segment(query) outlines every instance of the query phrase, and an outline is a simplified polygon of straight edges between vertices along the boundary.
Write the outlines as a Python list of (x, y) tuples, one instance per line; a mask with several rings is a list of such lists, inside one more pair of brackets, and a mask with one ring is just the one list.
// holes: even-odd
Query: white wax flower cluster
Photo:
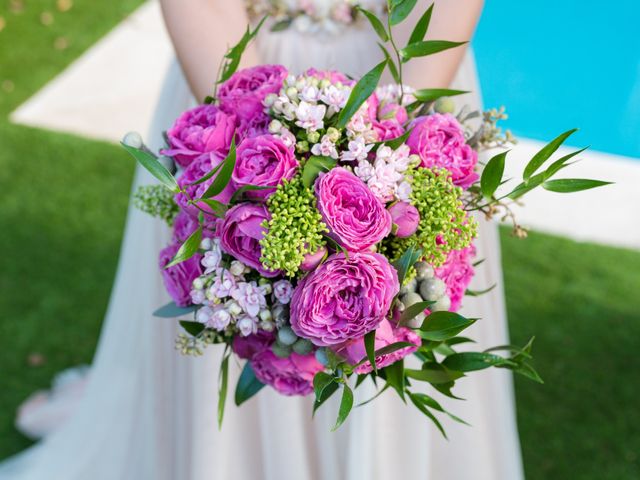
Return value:
[(204, 273), (193, 281), (193, 287), (190, 293), (193, 304), (202, 306), (196, 313), (196, 320), (211, 329), (218, 331), (236, 331), (243, 336), (257, 333), (258, 329), (273, 331), (276, 327), (270, 306), (289, 304), (294, 287), (289, 282), (283, 279), (272, 284), (268, 279), (261, 278), (259, 282), (246, 280), (245, 275), (251, 272), (251, 269), (238, 260), (233, 260), (228, 267), (224, 266), (219, 239), (204, 239), (200, 248), (205, 251), (201, 263), (204, 268)]
[[(366, 157), (358, 159), (358, 164), (354, 169), (354, 173), (366, 183), (374, 194), (382, 201), (386, 203), (395, 200), (409, 202), (412, 190), (411, 185), (407, 180), (406, 174), (409, 167), (417, 165), (420, 161), (418, 155), (411, 155), (408, 145), (404, 144), (395, 150), (385, 145), (380, 145), (376, 151), (376, 157), (372, 164)], [(367, 148), (373, 147), (370, 144)]]

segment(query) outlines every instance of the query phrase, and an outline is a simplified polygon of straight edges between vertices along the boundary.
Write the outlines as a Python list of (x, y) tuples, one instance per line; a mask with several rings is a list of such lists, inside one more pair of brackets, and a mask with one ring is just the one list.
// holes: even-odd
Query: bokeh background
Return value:
[[(31, 444), (13, 426), (17, 406), (35, 390), (48, 388), (54, 374), (68, 367), (91, 362), (114, 276), (134, 165), (116, 144), (14, 123), (8, 117), (142, 4), (142, 0), (0, 0), (0, 460)], [(640, 390), (640, 252), (633, 248), (621, 248), (533, 232), (527, 240), (519, 240), (502, 230), (504, 276), (511, 333), (516, 345), (536, 334), (536, 364), (546, 383), (542, 386), (516, 378), (518, 419), (527, 478), (533, 479), (640, 479), (640, 410), (637, 403)], [(507, 105), (511, 114), (508, 126), (517, 134), (533, 140), (546, 140), (576, 125), (583, 129), (572, 141), (578, 147), (589, 141), (605, 160), (613, 153), (610, 161), (636, 175), (640, 154), (640, 45), (636, 23), (640, 8), (634, 0), (619, 0), (605, 4), (588, 1), (537, 1), (488, 0), (474, 44), (486, 105)], [(631, 199), (607, 211), (631, 230), (639, 228), (640, 216)], [(90, 93), (98, 103), (108, 93), (98, 81)], [(114, 125), (123, 132), (132, 128), (128, 125)], [(602, 219), (593, 214), (592, 223), (599, 225)], [(609, 191), (600, 191), (605, 200)]]

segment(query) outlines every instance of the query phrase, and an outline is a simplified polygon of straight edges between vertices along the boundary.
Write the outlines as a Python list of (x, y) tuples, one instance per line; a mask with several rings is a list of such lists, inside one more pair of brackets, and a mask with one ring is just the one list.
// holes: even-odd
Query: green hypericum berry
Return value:
[(170, 225), (171, 227), (179, 211), (178, 205), (174, 202), (174, 194), (162, 185), (139, 186), (133, 196), (135, 206), (142, 211), (151, 215), (162, 219)]
[(269, 198), (267, 202), (267, 206), (271, 215), (271, 220), (262, 224), (267, 231), (260, 243), (262, 250), (261, 262), (266, 269), (273, 270), (282, 270), (289, 276), (295, 275), (306, 254), (315, 252), (326, 243), (323, 234), (328, 231), (316, 206), (316, 199), (312, 190), (304, 186), (300, 177), (296, 176), (290, 181), (283, 181)]

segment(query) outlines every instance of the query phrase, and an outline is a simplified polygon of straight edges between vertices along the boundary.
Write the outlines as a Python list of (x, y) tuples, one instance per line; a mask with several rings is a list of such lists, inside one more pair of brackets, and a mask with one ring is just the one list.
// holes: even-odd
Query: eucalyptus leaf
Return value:
[(153, 316), (164, 318), (174, 318), (188, 314), (196, 311), (198, 307), (194, 305), (186, 307), (179, 307), (172, 301), (160, 308), (153, 312)]
[(459, 333), (474, 323), (477, 319), (468, 319), (457, 313), (446, 311), (438, 311), (432, 313), (426, 317), (418, 333), (423, 338), (428, 340), (439, 341), (445, 340), (454, 337)]
[(257, 379), (249, 361), (247, 361), (238, 380), (235, 393), (235, 404), (238, 406), (245, 402), (261, 390), (265, 385)]
[(210, 198), (219, 195), (227, 186), (231, 178), (236, 162), (236, 148), (235, 137), (233, 137), (229, 152), (214, 180), (202, 196), (202, 198)]
[(418, 0), (403, 0), (393, 4), (391, 10), (390, 14), (389, 21), (391, 25), (396, 25), (402, 22), (411, 12), (415, 6)]
[(199, 226), (187, 239), (180, 247), (173, 258), (164, 268), (167, 269), (192, 257), (198, 250), (202, 237), (202, 226)]
[(336, 423), (332, 429), (333, 432), (338, 429), (344, 422), (348, 416), (353, 406), (353, 393), (350, 387), (345, 383), (343, 387), (343, 393), (339, 409), (338, 415)]
[(303, 185), (308, 188), (312, 187), (318, 175), (322, 172), (328, 172), (337, 165), (337, 160), (327, 156), (310, 156), (304, 165), (301, 176), (302, 178)]
[(368, 20), (377, 34), (383, 42), (387, 42), (389, 40), (389, 36), (383, 24), (379, 18), (373, 13), (357, 5), (357, 10), (363, 14)]
[(528, 181), (532, 176), (544, 163), (562, 144), (570, 136), (579, 129), (572, 129), (566, 132), (565, 132), (557, 137), (546, 145), (532, 157), (526, 166), (523, 173), (523, 180)]
[(402, 83), (400, 78), (398, 68), (395, 63), (392, 59), (387, 49), (380, 43), (378, 44), (384, 55), (387, 62), (388, 67), (393, 79), (398, 84)]
[(423, 41), (428, 30), (433, 10), (434, 4), (432, 3), (424, 13), (416, 24), (412, 32), (408, 41), (408, 44), (411, 44)]
[(336, 128), (341, 129), (345, 127), (353, 115), (357, 112), (360, 107), (372, 94), (375, 90), (386, 65), (388, 61), (384, 60), (377, 65), (360, 79), (353, 88), (349, 97), (344, 107), (339, 113)]
[(485, 166), (482, 172), (480, 184), (482, 193), (484, 197), (490, 199), (494, 194), (498, 187), (500, 186), (505, 167), (505, 160), (509, 150), (507, 150), (492, 157)]
[(180, 321), (179, 323), (186, 332), (195, 337), (201, 333), (205, 328), (204, 324), (198, 322), (190, 321)]
[(175, 193), (179, 192), (180, 190), (176, 180), (166, 167), (150, 153), (143, 150), (134, 148), (122, 143), (121, 144), (124, 149), (131, 155), (150, 173), (164, 185), (168, 189)]
[(412, 94), (419, 102), (426, 103), (431, 102), (443, 97), (448, 97), (460, 95), (464, 94), (469, 93), (469, 91), (438, 88), (434, 88), (430, 89), (422, 89), (414, 91)]
[(560, 193), (569, 193), (576, 192), (599, 187), (611, 184), (610, 182), (588, 179), (560, 179), (552, 180), (554, 179), (545, 181), (542, 185), (543, 188), (549, 191)]
[(434, 54), (466, 44), (467, 42), (456, 42), (441, 40), (426, 40), (408, 45), (404, 48), (400, 50), (400, 54), (405, 62), (412, 58), (428, 56)]

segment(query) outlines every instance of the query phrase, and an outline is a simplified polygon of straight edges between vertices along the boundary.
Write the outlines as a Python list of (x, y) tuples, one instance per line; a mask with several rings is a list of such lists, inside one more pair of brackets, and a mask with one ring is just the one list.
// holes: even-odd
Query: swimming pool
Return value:
[(589, 144), (596, 150), (640, 158), (640, 28), (638, 24), (640, 5), (639, 0), (617, 0), (602, 3), (591, 0), (541, 0), (534, 2), (518, 0), (488, 0), (473, 43), (486, 107), (505, 105), (510, 116), (508, 125), (517, 136), (547, 141), (558, 134), (575, 126), (581, 129), (572, 139), (572, 144), (578, 146)]

